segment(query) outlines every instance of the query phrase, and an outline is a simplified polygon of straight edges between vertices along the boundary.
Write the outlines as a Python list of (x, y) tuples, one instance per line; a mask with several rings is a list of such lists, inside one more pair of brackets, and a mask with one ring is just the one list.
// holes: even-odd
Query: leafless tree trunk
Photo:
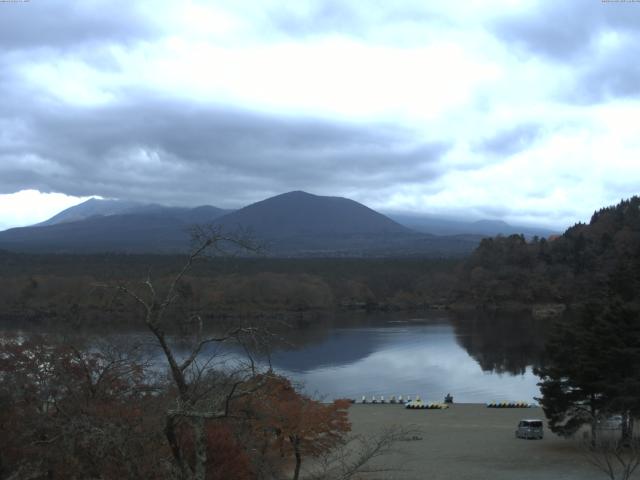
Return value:
[[(259, 249), (252, 241), (237, 235), (227, 235), (215, 228), (197, 228), (193, 234), (195, 246), (182, 268), (171, 281), (164, 295), (159, 294), (150, 276), (143, 282), (145, 293), (140, 293), (126, 285), (116, 285), (116, 290), (131, 298), (142, 307), (144, 314), (144, 324), (156, 339), (167, 362), (172, 381), (177, 390), (176, 406), (168, 411), (164, 429), (176, 466), (176, 477), (182, 480), (205, 480), (207, 463), (206, 420), (219, 419), (229, 416), (229, 405), (231, 400), (252, 393), (241, 386), (248, 377), (240, 375), (232, 385), (218, 391), (213, 388), (202, 388), (208, 362), (199, 363), (198, 358), (207, 345), (232, 341), (243, 344), (244, 338), (256, 338), (256, 330), (251, 328), (235, 328), (222, 335), (214, 337), (205, 337), (201, 318), (197, 317), (197, 329), (195, 342), (189, 354), (184, 360), (180, 361), (169, 341), (165, 329), (165, 315), (170, 308), (180, 297), (178, 288), (185, 275), (192, 267), (195, 261), (212, 251), (218, 254), (229, 255), (228, 247), (254, 252)], [(180, 443), (179, 425), (188, 425), (193, 433), (194, 443), (194, 465), (190, 464)], [(255, 375), (255, 364), (250, 357), (251, 375)], [(217, 401), (210, 401), (203, 405), (204, 396)], [(253, 384), (250, 389), (254, 390), (258, 387)], [(244, 351), (250, 356), (249, 350)]]
[(302, 458), (300, 448), (300, 439), (296, 436), (291, 436), (290, 439), (291, 443), (293, 444), (295, 457), (295, 467), (294, 471), (293, 480), (298, 480), (299, 478), (301, 466)]
[(630, 411), (627, 410), (622, 413), (622, 442), (627, 443), (632, 441), (633, 437), (633, 417)]
[(592, 394), (590, 405), (590, 414), (591, 420), (590, 424), (591, 432), (591, 443), (592, 447), (596, 447), (598, 439), (597, 430), (598, 432), (598, 411), (595, 406), (595, 398)]

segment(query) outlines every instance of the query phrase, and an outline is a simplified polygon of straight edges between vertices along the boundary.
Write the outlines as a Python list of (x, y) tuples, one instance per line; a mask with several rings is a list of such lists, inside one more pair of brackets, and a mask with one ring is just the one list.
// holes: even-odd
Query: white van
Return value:
[(515, 433), (516, 438), (533, 439), (542, 439), (544, 434), (543, 431), (543, 421), (539, 419), (524, 419), (519, 422), (518, 427)]

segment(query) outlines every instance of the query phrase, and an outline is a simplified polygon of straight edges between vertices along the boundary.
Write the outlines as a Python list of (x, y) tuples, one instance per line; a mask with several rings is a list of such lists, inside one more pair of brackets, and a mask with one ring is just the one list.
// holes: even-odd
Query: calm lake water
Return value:
[[(440, 401), (450, 392), (458, 402), (521, 401), (534, 402), (534, 397), (539, 396), (538, 379), (531, 371), (541, 361), (546, 325), (539, 320), (517, 315), (501, 316), (481, 314), (454, 315), (443, 312), (428, 312), (419, 314), (342, 314), (336, 317), (303, 319), (277, 333), (279, 341), (271, 354), (271, 363), (274, 369), (295, 381), (309, 394), (320, 399), (349, 398), (360, 400), (362, 396), (384, 395), (387, 400), (393, 395), (419, 396), (426, 401)], [(147, 333), (133, 332), (113, 334), (89, 334), (115, 343), (144, 340), (159, 366), (164, 366), (164, 359)], [(217, 351), (228, 359), (240, 354), (233, 350)], [(182, 342), (177, 341), (175, 345), (182, 350)], [(203, 356), (212, 354), (211, 348)], [(187, 355), (186, 347), (181, 354)]]
[[(300, 383), (308, 393), (325, 398), (359, 398), (384, 395), (387, 400), (392, 395), (418, 395), (426, 401), (442, 401), (445, 394), (451, 393), (458, 402), (480, 402), (518, 400), (533, 402), (534, 397), (539, 396), (538, 379), (532, 372), (532, 367), (540, 361), (544, 340), (543, 334), (545, 327), (538, 321), (528, 318), (473, 317), (459, 318), (432, 312), (422, 317), (394, 316), (385, 320), (384, 315), (362, 319), (353, 326), (330, 326), (322, 336), (311, 341), (299, 342), (297, 347), (277, 351), (271, 356), (274, 368)], [(296, 335), (292, 332), (290, 343), (294, 345)]]

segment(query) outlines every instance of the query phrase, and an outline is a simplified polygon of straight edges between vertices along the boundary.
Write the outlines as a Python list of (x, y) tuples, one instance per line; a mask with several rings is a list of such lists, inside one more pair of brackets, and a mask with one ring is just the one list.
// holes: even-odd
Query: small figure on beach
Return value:
[(453, 396), (449, 393), (447, 393), (444, 399), (444, 403), (448, 404), (452, 404), (453, 402)]

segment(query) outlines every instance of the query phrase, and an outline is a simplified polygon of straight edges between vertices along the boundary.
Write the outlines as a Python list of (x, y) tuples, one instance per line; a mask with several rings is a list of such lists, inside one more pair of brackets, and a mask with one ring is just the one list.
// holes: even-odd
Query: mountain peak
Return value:
[(300, 190), (295, 190), (273, 196), (264, 200), (269, 200), (281, 198), (284, 199), (307, 198), (337, 198), (335, 197), (324, 197), (304, 191)]
[(403, 233), (407, 233), (411, 231), (385, 216), (355, 201), (341, 197), (320, 196), (297, 190), (285, 193), (254, 203), (220, 219), (220, 223), (230, 228), (238, 226), (249, 228), (258, 235), (270, 238), (305, 235), (345, 235)]
[(318, 196), (313, 194), (306, 192), (302, 190), (294, 190), (292, 191), (286, 192), (275, 196)]

